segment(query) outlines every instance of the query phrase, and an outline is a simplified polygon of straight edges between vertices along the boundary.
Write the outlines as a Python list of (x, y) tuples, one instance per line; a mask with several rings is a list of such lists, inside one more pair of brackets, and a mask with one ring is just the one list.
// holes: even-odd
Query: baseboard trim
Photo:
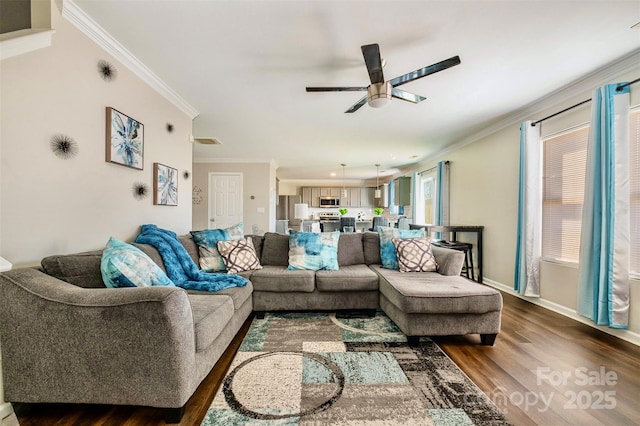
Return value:
[(11, 403), (6, 402), (0, 404), (0, 421), (11, 415), (13, 411)]
[(607, 327), (599, 326), (595, 324), (589, 319), (580, 315), (576, 311), (548, 300), (542, 298), (526, 297), (519, 294), (511, 287), (484, 277), (483, 283), (502, 291), (562, 315), (586, 325), (622, 339), (635, 345), (640, 346), (640, 334), (627, 330), (614, 329)]

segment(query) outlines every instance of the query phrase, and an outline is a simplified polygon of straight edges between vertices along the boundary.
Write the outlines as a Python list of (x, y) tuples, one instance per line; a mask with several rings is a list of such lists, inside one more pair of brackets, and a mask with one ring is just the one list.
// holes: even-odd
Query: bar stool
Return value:
[(472, 247), (474, 246), (470, 243), (466, 243), (462, 242), (454, 241), (438, 240), (440, 241), (432, 241), (432, 245), (440, 247), (447, 248), (464, 252), (465, 256), (465, 263), (462, 271), (468, 280), (469, 279), (475, 281), (474, 274), (474, 269)]

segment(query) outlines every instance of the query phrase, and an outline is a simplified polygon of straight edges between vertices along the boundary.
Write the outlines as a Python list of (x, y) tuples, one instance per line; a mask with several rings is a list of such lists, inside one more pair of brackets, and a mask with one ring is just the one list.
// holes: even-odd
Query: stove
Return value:
[(339, 221), (341, 215), (337, 212), (322, 212), (318, 216), (320, 221)]

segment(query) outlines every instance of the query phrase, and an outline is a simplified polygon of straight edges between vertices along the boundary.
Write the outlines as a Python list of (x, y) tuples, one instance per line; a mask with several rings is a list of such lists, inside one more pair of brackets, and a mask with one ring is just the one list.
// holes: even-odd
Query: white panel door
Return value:
[(209, 173), (209, 229), (222, 228), (227, 228), (243, 221), (242, 194), (242, 173)]

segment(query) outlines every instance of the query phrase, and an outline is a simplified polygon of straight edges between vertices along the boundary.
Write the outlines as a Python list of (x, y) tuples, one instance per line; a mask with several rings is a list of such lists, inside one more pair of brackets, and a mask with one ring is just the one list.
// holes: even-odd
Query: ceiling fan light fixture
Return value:
[(379, 83), (372, 84), (367, 88), (368, 97), (368, 105), (373, 108), (381, 108), (387, 106), (391, 102), (392, 96), (392, 92), (393, 88), (390, 81)]

